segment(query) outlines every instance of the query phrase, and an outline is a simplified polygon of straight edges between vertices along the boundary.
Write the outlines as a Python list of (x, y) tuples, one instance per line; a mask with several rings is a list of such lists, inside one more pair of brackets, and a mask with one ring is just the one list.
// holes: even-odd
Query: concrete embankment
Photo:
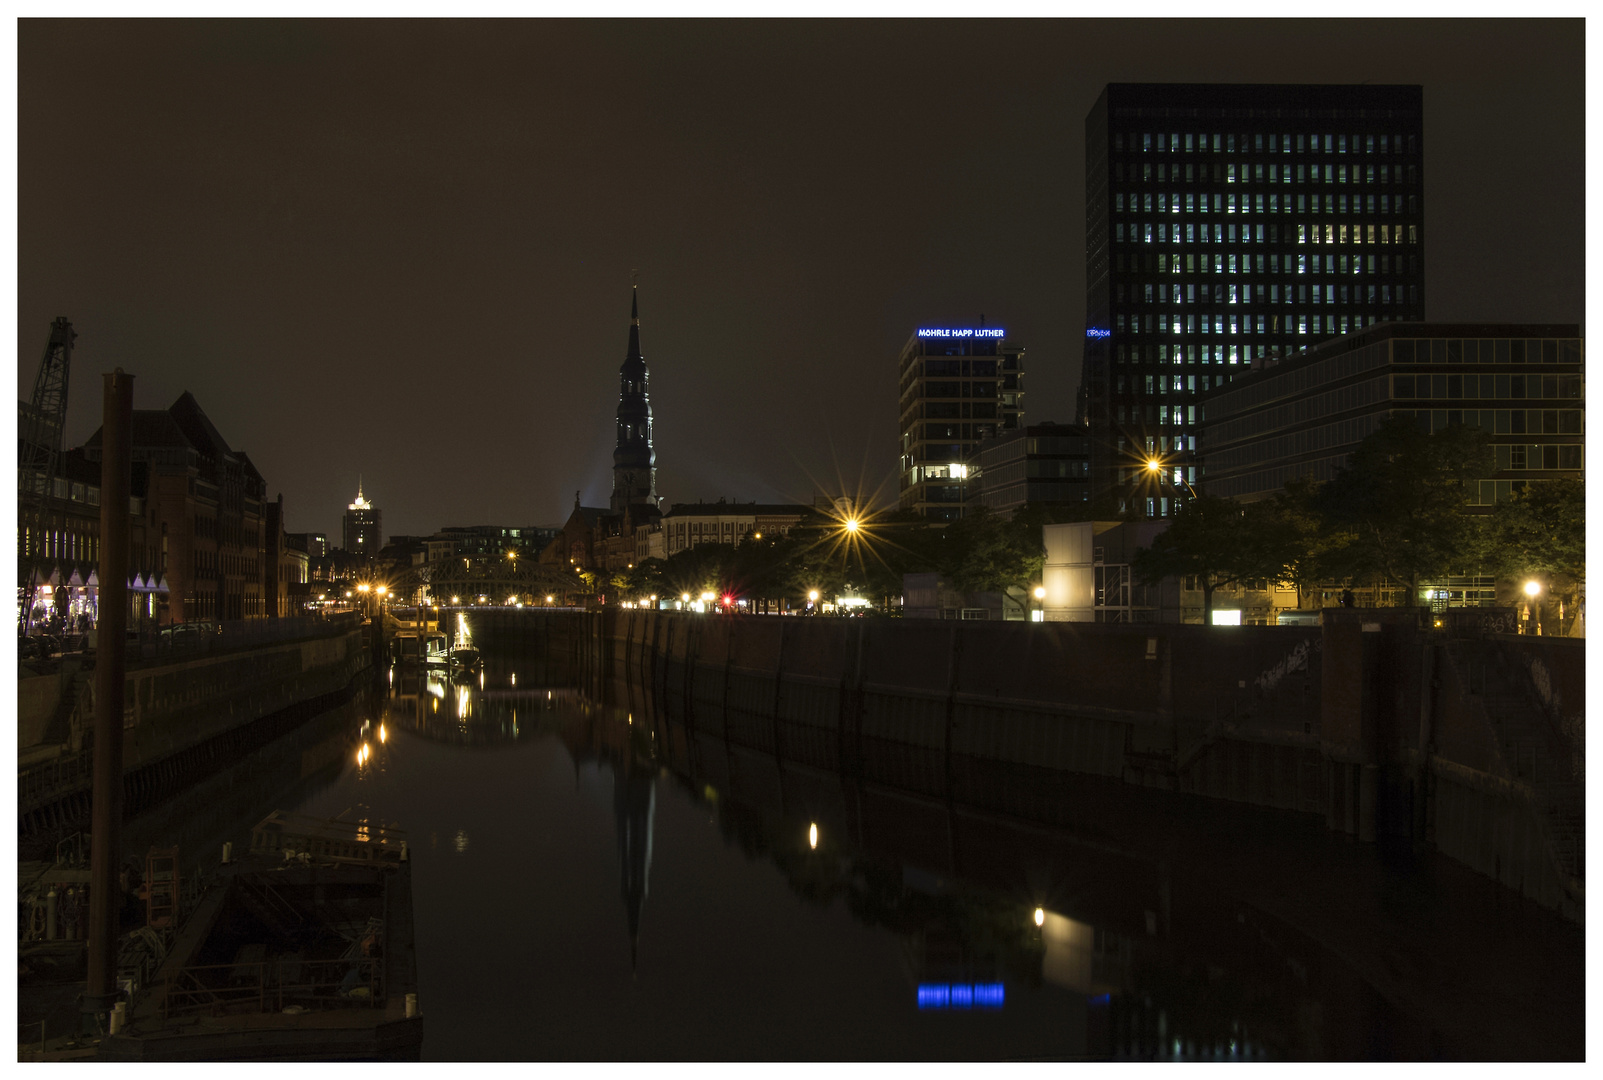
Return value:
[(987, 803), (964, 785), (1008, 783), (1007, 768), (1020, 765), (1248, 805), (1323, 822), (1331, 831), (1403, 853), (1434, 849), (1579, 922), (1584, 905), (1584, 642), (1510, 635), (1508, 613), (1475, 609), (1430, 619), (1413, 610), (1328, 610), (1322, 627), (1251, 627), (706, 616), (652, 611), (564, 612), (499, 610), (468, 613), (479, 647), (530, 664), (528, 679), (571, 686), (766, 755), (936, 798)]
[(585, 618), (592, 625), (560, 631), (575, 670), (625, 688), (626, 704), (769, 755), (937, 797), (968, 798), (956, 786), (988, 771), (950, 768), (952, 762), (1025, 765), (1312, 816), (1338, 833), (1405, 852), (1434, 849), (1579, 922), (1584, 904), (1584, 813), (1580, 748), (1584, 743), (1584, 653), (1570, 643), (1505, 635), (1450, 620), (1444, 629), (1423, 625), (1417, 611), (1331, 611), (1323, 628), (1001, 623), (693, 616), (624, 610)]

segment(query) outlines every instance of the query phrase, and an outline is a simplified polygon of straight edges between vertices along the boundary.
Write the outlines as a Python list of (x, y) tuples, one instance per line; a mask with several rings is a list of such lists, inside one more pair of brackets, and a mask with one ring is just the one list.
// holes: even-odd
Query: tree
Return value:
[(1575, 478), (1532, 483), (1510, 500), (1498, 504), (1489, 519), (1487, 528), (1491, 563), (1499, 574), (1517, 581), (1533, 577), (1544, 580), (1548, 592), (1572, 607), (1585, 579), (1585, 492), (1583, 482)]
[(1028, 521), (1008, 521), (980, 506), (945, 528), (939, 570), (960, 590), (967, 592), (990, 591), (1005, 592), (1012, 588), (1027, 590), (1032, 582), (1040, 580), (1044, 562), (1041, 526)]
[(1372, 576), (1407, 587), (1414, 596), (1421, 581), (1462, 572), (1477, 565), (1485, 554), (1482, 521), (1470, 513), (1467, 498), (1469, 486), (1493, 471), (1488, 434), (1483, 429), (1455, 425), (1433, 435), (1422, 430), (1410, 418), (1392, 417), (1361, 443), (1344, 466), (1321, 491), (1318, 502), (1329, 526), (1348, 534), (1349, 543), (1332, 555), (1331, 569), (1349, 578)]
[(1154, 540), (1151, 547), (1137, 550), (1132, 569), (1141, 582), (1150, 586), (1168, 577), (1196, 576), (1204, 596), (1203, 622), (1211, 625), (1214, 591), (1223, 586), (1257, 578), (1281, 579), (1287, 570), (1288, 555), (1295, 547), (1286, 524), (1271, 501), (1243, 505), (1222, 497), (1204, 495), (1187, 503)]

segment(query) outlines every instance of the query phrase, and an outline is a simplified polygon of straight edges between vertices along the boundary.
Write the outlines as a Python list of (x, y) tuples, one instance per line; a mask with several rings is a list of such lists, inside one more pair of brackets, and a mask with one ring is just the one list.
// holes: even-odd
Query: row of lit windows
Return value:
[[(1241, 193), (1238, 205), (1237, 194), (1185, 194), (1183, 204), (1180, 193), (1146, 192), (1139, 197), (1131, 191), (1128, 201), (1128, 212), (1180, 214), (1263, 214), (1320, 213), (1322, 208), (1329, 213), (1361, 213), (1389, 215), (1415, 211), (1418, 196), (1405, 196), (1367, 195), (1326, 194), (1322, 200), (1319, 194), (1298, 193), (1295, 198), (1288, 192), (1283, 199), (1278, 193)], [(1126, 213), (1125, 194), (1116, 193), (1114, 213)]]
[[(1297, 285), (1294, 300), (1293, 285), (1263, 284), (1216, 284), (1210, 289), (1203, 283), (1199, 302), (1196, 284), (1166, 286), (1147, 282), (1142, 286), (1141, 301), (1146, 304), (1181, 305), (1202, 303), (1238, 305), (1255, 303), (1283, 304), (1392, 304), (1393, 284), (1387, 283), (1366, 285), (1355, 285), (1318, 282)], [(1126, 286), (1120, 282), (1115, 289), (1116, 303), (1126, 303)], [(1394, 286), (1398, 304), (1403, 302), (1404, 286)], [(1166, 333), (1165, 316), (1159, 315), (1158, 333)], [(1136, 289), (1131, 285), (1128, 294), (1128, 302), (1136, 303)], [(1125, 315), (1116, 316), (1116, 327), (1123, 331)], [(1172, 315), (1175, 333), (1179, 332), (1180, 314)], [(1136, 331), (1135, 321), (1139, 316), (1131, 314), (1130, 330)], [(1207, 316), (1203, 315), (1203, 333), (1207, 333)], [(1224, 316), (1215, 314), (1216, 324)], [(927, 396), (960, 396), (955, 394), (931, 395)]]
[[(1114, 132), (1114, 151), (1245, 153), (1249, 152), (1292, 153), (1405, 153), (1405, 136), (1401, 133), (1276, 134), (1272, 133), (1187, 133), (1143, 132), (1137, 137), (1136, 133)], [(1417, 137), (1410, 133), (1406, 138), (1406, 153), (1417, 153)]]
[[(1145, 435), (1138, 445), (1143, 461), (1155, 454), (1178, 453), (1194, 453), (1196, 449), (1196, 435), (1172, 435)], [(1116, 438), (1117, 453), (1124, 456), (1129, 450), (1126, 437), (1121, 434)], [(1137, 466), (1135, 470), (1139, 471), (1145, 466)]]
[[(1368, 315), (1328, 314), (1297, 312), (1284, 315), (1229, 315), (1205, 313), (1201, 316), (1160, 314), (1155, 324), (1151, 315), (1146, 316), (1145, 331), (1141, 327), (1141, 315), (1129, 315), (1129, 325), (1131, 334), (1186, 335), (1198, 334), (1229, 335), (1299, 335), (1344, 334), (1387, 319)], [(1116, 326), (1123, 332), (1126, 317), (1121, 314), (1116, 317)], [(1124, 346), (1120, 345), (1118, 354), (1122, 359)], [(1401, 290), (1399, 286), (1398, 295), (1400, 304)], [(1334, 293), (1334, 285), (1328, 291)]]
[(1262, 359), (1278, 352), (1280, 346), (1252, 345), (1232, 345), (1143, 345), (1118, 346), (1116, 357), (1118, 363), (1140, 364), (1144, 362), (1161, 364), (1214, 365), (1220, 366), (1250, 363), (1256, 347), (1256, 357)]
[[(1154, 256), (1137, 253), (1116, 256), (1115, 273), (1172, 275), (1187, 274), (1221, 275), (1258, 273), (1307, 275), (1320, 273), (1359, 276), (1377, 273), (1377, 256), (1309, 253), (1303, 252), (1258, 254), (1243, 252), (1223, 252), (1198, 255), (1161, 252)], [(1399, 253), (1394, 259), (1389, 255), (1378, 255), (1378, 273), (1383, 276), (1405, 275), (1404, 256)]]
[(1116, 409), (1116, 420), (1121, 423), (1129, 422), (1134, 423), (1141, 422), (1180, 426), (1195, 425), (1197, 421), (1197, 405), (1170, 405), (1147, 403), (1144, 407), (1138, 404), (1127, 406), (1121, 402)]
[(70, 529), (51, 529), (39, 530), (25, 527), (20, 530), (21, 536), (22, 557), (77, 561), (89, 563), (97, 562), (99, 558), (99, 544), (97, 536)]
[[(1175, 224), (1171, 227), (1166, 223), (1115, 223), (1113, 237), (1116, 243), (1154, 244), (1266, 243), (1265, 225), (1242, 224), (1239, 233), (1233, 223), (1203, 223), (1199, 226)], [(1288, 224), (1285, 243), (1300, 245), (1314, 244), (1397, 245), (1418, 243), (1417, 225), (1353, 224), (1329, 223), (1297, 223), (1295, 239)], [(1268, 229), (1268, 244), (1280, 245), (1278, 226), (1270, 225)]]
[(1117, 393), (1144, 393), (1149, 396), (1156, 395), (1204, 392), (1225, 385), (1228, 378), (1224, 375), (1211, 376), (1204, 374), (1200, 376), (1175, 373), (1132, 375), (1127, 377), (1123, 372), (1116, 375), (1115, 388)]
[[(1294, 184), (1374, 184), (1385, 185), (1405, 183), (1404, 166), (1400, 164), (1393, 170), (1386, 164), (1366, 166), (1339, 164), (1283, 165), (1278, 168), (1271, 162), (1266, 171), (1264, 163), (1245, 163), (1239, 166), (1214, 164), (1211, 171), (1206, 163), (1195, 167), (1190, 163), (1172, 166), (1142, 162), (1138, 177), (1135, 161), (1127, 166), (1119, 161), (1115, 166), (1115, 183), (1157, 182), (1162, 183), (1262, 183), (1286, 185)], [(1416, 167), (1409, 164), (1405, 182), (1412, 186), (1417, 180)]]

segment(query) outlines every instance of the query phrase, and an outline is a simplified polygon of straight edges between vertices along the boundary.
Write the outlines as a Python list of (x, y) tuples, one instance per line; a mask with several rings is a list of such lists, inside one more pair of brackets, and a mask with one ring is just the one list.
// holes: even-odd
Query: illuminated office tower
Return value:
[(962, 516), (971, 461), (978, 442), (1020, 425), (1023, 393), (1022, 347), (1006, 342), (1004, 329), (982, 327), (917, 329), (902, 349), (899, 362), (900, 410), (900, 508), (913, 510), (933, 521), (951, 521)]
[(359, 489), (355, 499), (348, 507), (343, 520), (343, 542), (348, 553), (372, 558), (376, 557), (383, 545), (382, 522), (382, 512), (365, 498), (359, 480)]
[[(1087, 324), (1077, 413), (1090, 432), (1092, 493), (1168, 517), (1203, 483), (1196, 451), (1200, 396), (1246, 371), (1378, 322), (1423, 320), (1422, 88), (1414, 86), (1108, 84), (1086, 119)], [(1151, 457), (1165, 462), (1160, 474), (1143, 469)]]

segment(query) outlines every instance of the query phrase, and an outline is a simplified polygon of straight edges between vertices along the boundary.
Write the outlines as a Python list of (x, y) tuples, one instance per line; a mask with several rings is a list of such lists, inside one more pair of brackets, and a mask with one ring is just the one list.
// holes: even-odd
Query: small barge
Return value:
[(424, 1025), (418, 1007), (413, 933), (410, 863), (405, 842), (394, 826), (365, 820), (322, 820), (276, 812), (254, 827), (249, 856), (221, 866), (215, 882), (182, 925), (148, 987), (137, 990), (120, 1030), (101, 1041), (99, 1058), (118, 1060), (419, 1060)]

